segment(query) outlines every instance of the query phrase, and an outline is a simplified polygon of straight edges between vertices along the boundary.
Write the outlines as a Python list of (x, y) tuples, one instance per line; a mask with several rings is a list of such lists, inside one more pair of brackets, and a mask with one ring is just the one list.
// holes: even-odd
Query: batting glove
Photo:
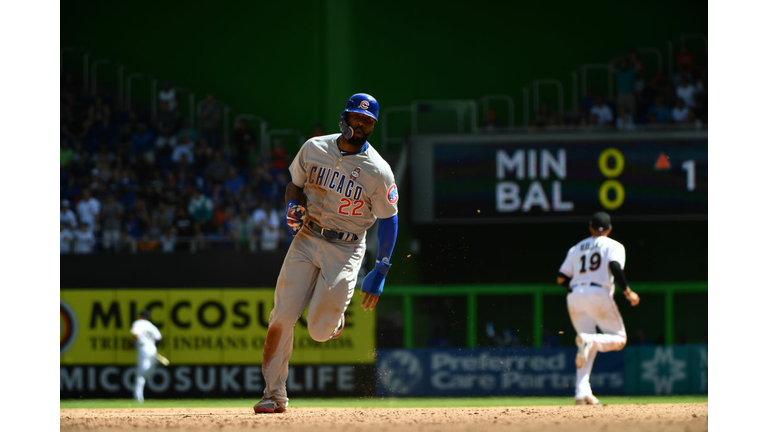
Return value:
[(303, 226), (306, 220), (306, 209), (295, 201), (292, 200), (287, 204), (286, 209), (286, 223), (292, 230), (292, 234), (294, 238)]
[(391, 265), (387, 262), (377, 260), (376, 265), (372, 271), (367, 274), (362, 283), (361, 290), (366, 293), (377, 296), (380, 296), (383, 290), (385, 278)]

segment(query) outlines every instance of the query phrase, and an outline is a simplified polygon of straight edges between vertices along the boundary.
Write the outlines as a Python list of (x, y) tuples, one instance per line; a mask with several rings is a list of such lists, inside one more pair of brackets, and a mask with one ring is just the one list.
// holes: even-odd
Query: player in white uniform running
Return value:
[(131, 334), (133, 335), (137, 352), (137, 360), (136, 383), (134, 390), (134, 398), (139, 402), (144, 403), (144, 388), (146, 381), (152, 374), (157, 364), (157, 351), (156, 342), (162, 339), (161, 333), (154, 324), (149, 321), (150, 315), (148, 310), (144, 310), (140, 312), (137, 320), (133, 322), (131, 329)]
[[(625, 260), (625, 248), (621, 243), (608, 237), (612, 229), (610, 217), (606, 212), (597, 212), (592, 217), (589, 228), (591, 236), (583, 240), (570, 249), (565, 260), (561, 266), (557, 278), (558, 283), (568, 288), (567, 303), (570, 318), (577, 334), (576, 343), (578, 349), (575, 361), (577, 367), (576, 380), (575, 401), (577, 405), (592, 405), (599, 404), (599, 400), (593, 395), (589, 381), (591, 372), (597, 352), (617, 351), (623, 349), (627, 340), (624, 324), (613, 297), (615, 289), (614, 282), (622, 288), (625, 296), (632, 306), (637, 306), (640, 300), (639, 296), (629, 288), (623, 271)], [(603, 333), (597, 333), (597, 326)]]
[(323, 342), (340, 336), (345, 324), (344, 313), (352, 298), (366, 246), (366, 232), (378, 218), (378, 248), (376, 266), (363, 280), (361, 288), (365, 294), (361, 306), (366, 310), (373, 310), (382, 292), (397, 234), (397, 211), (398, 193), (393, 173), (389, 165), (367, 141), (378, 118), (379, 103), (369, 94), (357, 93), (347, 101), (339, 122), (341, 133), (315, 137), (305, 142), (289, 167), (292, 179), (286, 188), (286, 221), (293, 231), (294, 238), (286, 255), (276, 286), (274, 302), (263, 352), (262, 369), (265, 381), (263, 399), (254, 406), (255, 413), (283, 413), (288, 405), (286, 386), (289, 369), (288, 364), (292, 351), (294, 326), (305, 307), (309, 306), (307, 320), (309, 334), (316, 341)]

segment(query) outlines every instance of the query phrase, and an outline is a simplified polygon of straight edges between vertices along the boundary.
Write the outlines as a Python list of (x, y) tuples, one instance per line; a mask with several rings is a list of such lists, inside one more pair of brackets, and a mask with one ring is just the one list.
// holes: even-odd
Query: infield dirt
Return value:
[(392, 409), (370, 408), (289, 408), (286, 413), (255, 415), (251, 407), (237, 408), (114, 409), (60, 409), (60, 431), (106, 430), (111, 432), (160, 430), (241, 432), (255, 430), (297, 432), (317, 431), (348, 432), (354, 431), (377, 432), (453, 431), (492, 432), (503, 431), (540, 432), (620, 430), (624, 432), (645, 431), (708, 431), (708, 403), (703, 403), (679, 404), (513, 407), (469, 408), (412, 408)]

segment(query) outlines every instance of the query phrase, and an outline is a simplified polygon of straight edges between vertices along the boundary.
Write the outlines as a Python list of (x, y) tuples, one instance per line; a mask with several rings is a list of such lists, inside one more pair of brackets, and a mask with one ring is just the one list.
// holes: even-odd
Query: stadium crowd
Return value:
[(153, 122), (148, 110), (127, 111), (103, 96), (84, 94), (72, 75), (66, 73), (61, 81), (60, 198), (60, 237), (61, 253), (91, 253), (96, 252), (201, 250), (224, 247), (254, 251), (274, 251), (286, 246), (291, 239), (279, 215), (283, 192), (289, 180), (288, 167), (290, 156), (276, 139), (269, 155), (259, 155), (257, 144), (258, 137), (244, 120), (239, 121), (229, 146), (222, 141), (221, 110), (212, 95), (208, 95), (201, 108), (197, 128), (179, 114), (174, 91), (167, 84), (158, 95), (159, 103), (156, 118)]
[[(683, 43), (676, 59), (676, 72), (671, 75), (661, 70), (652, 75), (648, 74), (645, 67), (636, 50), (631, 50), (626, 54), (615, 58), (609, 64), (609, 69), (615, 81), (615, 95), (613, 99), (596, 93), (593, 87), (587, 87), (585, 97), (581, 100), (577, 111), (562, 113), (554, 112), (547, 101), (540, 101), (538, 111), (528, 126), (529, 133), (544, 130), (595, 130), (612, 128), (621, 131), (632, 131), (640, 127), (647, 129), (675, 127), (701, 127), (708, 123), (708, 97), (707, 62), (697, 59)], [(494, 110), (489, 110), (484, 126), (486, 132), (503, 131)]]
[[(287, 169), (291, 158), (278, 140), (273, 141), (270, 155), (260, 155), (257, 135), (243, 118), (239, 120), (229, 144), (222, 142), (222, 110), (212, 94), (208, 94), (199, 111), (196, 127), (179, 113), (179, 104), (173, 87), (167, 81), (157, 95), (158, 110), (153, 120), (148, 109), (126, 110), (106, 96), (86, 94), (71, 73), (64, 73), (60, 89), (60, 235), (61, 253), (72, 253), (201, 250), (223, 247), (255, 251), (273, 251), (286, 246), (292, 238), (282, 220), (282, 196), (290, 177)], [(707, 64), (699, 60), (683, 45), (676, 61), (677, 72), (672, 75), (659, 71), (649, 81), (642, 62), (634, 49), (609, 63), (616, 82), (616, 97), (610, 101), (589, 87), (576, 112), (563, 114), (552, 112), (548, 103), (541, 101), (538, 113), (529, 124), (528, 131), (614, 129), (623, 131), (672, 125), (697, 127), (707, 123)], [(485, 132), (503, 131), (491, 109), (484, 125)], [(316, 124), (310, 136), (323, 135), (322, 127)]]

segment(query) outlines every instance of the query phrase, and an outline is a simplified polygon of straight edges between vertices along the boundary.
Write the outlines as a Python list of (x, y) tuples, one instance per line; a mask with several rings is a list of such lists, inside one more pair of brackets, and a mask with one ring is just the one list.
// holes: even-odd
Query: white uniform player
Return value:
[(393, 173), (389, 165), (367, 141), (377, 120), (379, 109), (377, 101), (370, 95), (359, 93), (349, 99), (340, 117), (341, 133), (315, 137), (305, 142), (290, 166), (292, 181), (286, 188), (286, 218), (294, 236), (277, 281), (274, 300), (275, 305), (270, 315), (269, 326), (263, 353), (262, 367), (265, 383), (263, 399), (254, 406), (255, 413), (283, 413), (288, 405), (286, 389), (295, 323), (305, 307), (309, 306), (307, 320), (309, 333), (314, 340), (321, 342), (340, 336), (345, 324), (344, 313), (351, 300), (366, 247), (366, 231), (379, 219), (377, 265), (364, 279), (361, 288), (365, 294), (362, 305), (365, 310), (374, 308), (382, 291), (397, 233), (397, 207), (398, 195)]
[(134, 390), (134, 398), (139, 402), (144, 402), (144, 388), (146, 381), (152, 374), (157, 364), (157, 351), (156, 342), (162, 339), (161, 334), (157, 327), (149, 321), (149, 310), (144, 310), (139, 314), (139, 318), (133, 322), (131, 329), (131, 334), (133, 335), (137, 352), (137, 360), (136, 383)]
[[(569, 250), (566, 258), (560, 268), (557, 280), (559, 284), (568, 287), (567, 304), (571, 321), (577, 334), (576, 343), (578, 349), (575, 361), (577, 366), (575, 400), (576, 404), (599, 404), (599, 400), (593, 396), (589, 381), (591, 372), (597, 352), (619, 351), (625, 346), (627, 339), (625, 327), (613, 297), (615, 289), (614, 282), (624, 289), (625, 296), (634, 307), (639, 303), (639, 296), (629, 288), (623, 270), (625, 262), (625, 248), (621, 243), (608, 237), (612, 229), (609, 215), (603, 212), (593, 214), (589, 229), (592, 235), (577, 244)], [(603, 333), (597, 333), (598, 326)]]

